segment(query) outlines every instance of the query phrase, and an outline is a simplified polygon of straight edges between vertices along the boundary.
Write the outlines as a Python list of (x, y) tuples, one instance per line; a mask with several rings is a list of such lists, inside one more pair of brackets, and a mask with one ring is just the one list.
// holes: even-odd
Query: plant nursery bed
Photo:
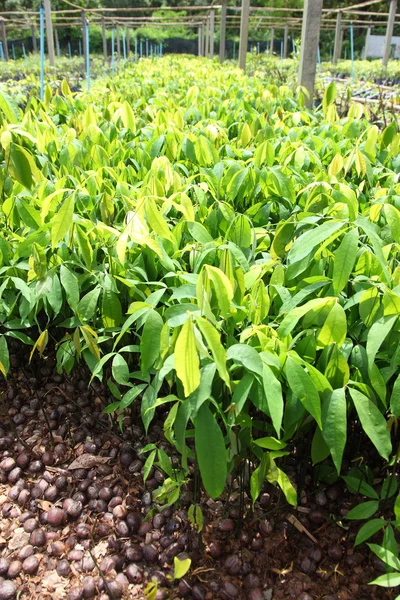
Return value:
[[(134, 411), (125, 421), (123, 432), (101, 411), (106, 403), (107, 389), (97, 382), (89, 386), (89, 374), (83, 369), (75, 369), (69, 377), (55, 373), (55, 357), (29, 362), (29, 356), (15, 344), (10, 360), (12, 365), (7, 383), (1, 382), (0, 453), (0, 502), (1, 510), (0, 539), (0, 600), (45, 598), (76, 600), (84, 598), (154, 598), (233, 599), (266, 600), (270, 599), (329, 600), (392, 598), (395, 593), (367, 585), (379, 571), (385, 572), (385, 565), (364, 550), (353, 547), (357, 527), (343, 521), (344, 514), (357, 501), (340, 482), (316, 488), (309, 474), (309, 467), (294, 450), (288, 460), (287, 470), (294, 484), (303, 480), (298, 508), (289, 507), (275, 487), (267, 485), (252, 511), (246, 487), (242, 491), (234, 484), (217, 500), (208, 499), (200, 492), (200, 504), (204, 517), (204, 530), (198, 535), (187, 516), (195, 491), (195, 477), (188, 479), (180, 501), (167, 509), (153, 502), (152, 494), (162, 483), (164, 476), (161, 470), (151, 468), (144, 486), (143, 479), (144, 456), (139, 452), (147, 444), (155, 442), (164, 447), (173, 464), (176, 458), (163, 433), (164, 414), (160, 412), (146, 436)], [(174, 557), (191, 559), (191, 567), (185, 577), (174, 581)]]

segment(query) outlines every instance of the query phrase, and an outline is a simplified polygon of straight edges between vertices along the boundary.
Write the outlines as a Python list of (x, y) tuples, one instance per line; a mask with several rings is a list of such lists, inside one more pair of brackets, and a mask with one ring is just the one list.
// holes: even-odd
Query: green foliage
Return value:
[[(226, 484), (248, 464), (251, 497), (254, 503), (267, 483), (281, 489), (289, 505), (297, 503), (297, 492), (284, 470), (282, 458), (302, 439), (312, 440), (312, 460), (341, 474), (343, 457), (353, 442), (347, 431), (359, 430), (363, 448), (375, 448), (384, 465), (392, 459), (391, 429), (397, 422), (399, 410), (400, 270), (398, 264), (400, 236), (399, 135), (396, 124), (379, 131), (359, 104), (350, 105), (348, 116), (337, 117), (334, 85), (327, 90), (322, 108), (310, 114), (291, 88), (256, 74), (251, 80), (230, 66), (171, 57), (129, 65), (112, 80), (98, 79), (91, 94), (73, 94), (65, 82), (56, 94), (49, 86), (44, 103), (33, 97), (17, 115), (8, 98), (2, 104), (0, 169), (2, 174), (0, 249), (0, 373), (8, 375), (8, 334), (33, 344), (32, 354), (45, 352), (51, 330), (57, 330), (57, 369), (70, 373), (76, 363), (84, 361), (95, 378), (107, 380), (113, 399), (104, 412), (116, 415), (121, 428), (132, 403), (138, 403), (146, 432), (160, 406), (168, 410), (163, 435), (181, 456), (180, 468), (173, 468), (165, 452), (157, 446), (146, 447), (145, 479), (155, 464), (167, 475), (156, 495), (161, 505), (176, 503), (189, 474), (189, 459), (195, 459), (206, 492), (215, 499), (225, 492)], [(369, 481), (351, 472), (343, 474), (349, 489), (367, 496), (347, 517), (368, 520), (398, 488), (386, 481), (380, 498)], [(359, 531), (358, 544), (370, 538), (378, 524), (375, 518), (370, 528)], [(200, 532), (203, 517), (193, 509), (192, 523)], [(34, 341), (22, 337), (27, 330), (36, 332)]]

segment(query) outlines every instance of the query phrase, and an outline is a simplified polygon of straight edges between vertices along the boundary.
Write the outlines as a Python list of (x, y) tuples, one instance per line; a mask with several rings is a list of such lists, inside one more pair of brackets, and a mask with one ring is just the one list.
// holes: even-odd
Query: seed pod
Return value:
[(143, 553), (141, 547), (138, 545), (130, 545), (125, 548), (125, 553), (126, 559), (130, 562), (138, 562), (142, 560), (143, 560)]
[(205, 590), (204, 589), (201, 585), (197, 584), (193, 586), (192, 591), (192, 598), (195, 600), (205, 600), (206, 596)]
[(316, 565), (314, 561), (311, 559), (307, 557), (305, 557), (301, 562), (301, 569), (305, 574), (310, 575), (314, 573), (316, 569)]
[(77, 500), (72, 500), (68, 507), (66, 511), (68, 516), (73, 519), (79, 517), (83, 509), (83, 507), (82, 502), (81, 502)]
[(209, 545), (208, 550), (211, 556), (216, 559), (221, 557), (223, 551), (222, 546), (218, 541), (214, 542), (211, 542)]
[(65, 551), (65, 545), (62, 541), (58, 541), (56, 540), (51, 543), (49, 550), (51, 555), (57, 557), (61, 556)]
[(6, 574), (8, 570), (10, 565), (10, 561), (5, 557), (0, 557), (0, 576), (1, 576)]
[(47, 466), (51, 466), (53, 465), (55, 461), (53, 452), (49, 451), (47, 452), (45, 452), (42, 456), (42, 462)]
[(16, 460), (16, 465), (22, 469), (26, 469), (29, 465), (30, 461), (30, 457), (26, 453), (23, 453), (19, 454)]
[(22, 547), (18, 554), (18, 560), (20, 560), (22, 562), (27, 558), (32, 555), (34, 554), (34, 550), (33, 546), (32, 546), (28, 544), (28, 545)]
[(329, 555), (333, 560), (338, 561), (342, 558), (343, 554), (343, 549), (340, 545), (336, 544), (329, 548)]
[(151, 563), (155, 563), (157, 560), (158, 556), (158, 552), (156, 547), (152, 544), (145, 544), (143, 547), (143, 555), (146, 562)]
[(248, 598), (248, 600), (264, 600), (264, 596), (261, 588), (255, 588), (250, 591)]
[(19, 576), (20, 573), (22, 568), (22, 564), (19, 560), (15, 560), (10, 563), (7, 573), (7, 576), (9, 579), (13, 579)]
[(140, 514), (131, 512), (128, 512), (127, 516), (126, 517), (126, 521), (132, 533), (137, 533), (140, 527), (141, 523), (141, 518)]
[(60, 490), (62, 490), (66, 488), (68, 484), (67, 478), (63, 476), (58, 476), (55, 481), (55, 486)]
[(38, 529), (39, 525), (38, 521), (34, 518), (28, 518), (28, 519), (24, 521), (24, 531), (28, 533), (32, 533), (35, 529)]
[(8, 476), (8, 480), (11, 485), (12, 485), (16, 484), (19, 479), (21, 478), (22, 474), (22, 469), (19, 467), (15, 467), (9, 472)]
[(96, 594), (96, 587), (94, 578), (90, 576), (91, 577), (86, 577), (83, 581), (83, 596), (86, 600), (87, 599), (93, 598)]
[(326, 518), (325, 514), (322, 512), (318, 510), (314, 510), (309, 513), (309, 519), (312, 524), (316, 526), (320, 526), (321, 525), (325, 522)]
[(43, 529), (35, 529), (30, 535), (30, 544), (35, 547), (42, 547), (46, 545), (46, 535)]
[(113, 496), (111, 488), (110, 488), (106, 486), (106, 487), (101, 488), (98, 495), (99, 499), (106, 501), (104, 502), (109, 502)]
[(16, 585), (11, 581), (5, 580), (1, 581), (0, 582), (0, 600), (12, 600), (16, 597), (17, 589)]
[(259, 530), (262, 536), (264, 537), (268, 537), (272, 534), (274, 530), (274, 526), (273, 522), (267, 519), (266, 519), (259, 521)]
[(224, 565), (226, 570), (232, 575), (237, 575), (240, 573), (242, 566), (242, 562), (238, 555), (230, 555), (226, 560)]
[(82, 569), (84, 572), (88, 572), (93, 571), (94, 567), (95, 569), (95, 564), (92, 557), (90, 556), (85, 556), (82, 560)]
[(223, 533), (231, 533), (234, 529), (235, 525), (233, 520), (228, 518), (229, 519), (222, 519), (218, 525), (218, 530)]
[(51, 507), (47, 514), (47, 520), (48, 524), (54, 527), (60, 527), (64, 523), (66, 519), (66, 515), (64, 511), (64, 510), (61, 509), (56, 507)]
[(322, 491), (321, 491), (317, 493), (315, 497), (316, 504), (321, 507), (325, 506), (327, 504), (328, 500), (326, 494)]
[(245, 580), (245, 587), (248, 589), (258, 588), (261, 584), (260, 579), (257, 575), (253, 573), (249, 573)]
[(237, 587), (233, 584), (231, 582), (227, 581), (223, 585), (221, 597), (226, 599), (229, 600), (232, 598), (237, 598), (239, 593)]
[(39, 566), (39, 562), (38, 558), (34, 555), (31, 555), (24, 560), (22, 564), (22, 568), (25, 573), (29, 575), (33, 575), (37, 570)]
[(125, 572), (128, 579), (130, 583), (135, 584), (141, 583), (143, 579), (143, 571), (135, 564), (133, 563), (128, 565)]
[(0, 469), (5, 472), (11, 472), (17, 465), (15, 460), (11, 457), (8, 457), (3, 459), (0, 463)]

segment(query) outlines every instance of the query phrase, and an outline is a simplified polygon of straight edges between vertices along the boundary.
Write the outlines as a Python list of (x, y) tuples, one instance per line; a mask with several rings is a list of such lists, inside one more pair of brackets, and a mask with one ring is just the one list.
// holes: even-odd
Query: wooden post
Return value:
[(285, 25), (284, 33), (283, 52), (283, 57), (285, 60), (288, 56), (288, 42), (289, 30), (288, 25)]
[(198, 28), (198, 56), (201, 56), (201, 43), (202, 31), (202, 27), (201, 24)]
[(365, 47), (364, 52), (364, 59), (367, 59), (368, 55), (369, 42), (371, 34), (371, 27), (368, 27), (366, 35)]
[(317, 61), (319, 42), (323, 0), (304, 0), (304, 6), (302, 30), (301, 47), (300, 61), (298, 79), (298, 83), (308, 91), (309, 96), (306, 100), (307, 107), (312, 107), (314, 93), (314, 89)]
[(384, 66), (387, 67), (389, 61), (391, 50), (391, 46), (393, 34), (395, 20), (397, 8), (397, 0), (391, 0), (387, 27), (385, 43), (383, 60), (382, 61)]
[(55, 48), (55, 52), (57, 52), (57, 57), (58, 55), (59, 42), (58, 37), (58, 31), (56, 26), (54, 26), (54, 36)]
[(121, 55), (120, 38), (120, 27), (118, 23), (117, 22), (116, 29), (116, 37), (117, 53), (119, 59)]
[(214, 59), (215, 31), (215, 10), (213, 9), (210, 14), (210, 50), (209, 55), (210, 53), (210, 59)]
[(9, 59), (8, 47), (7, 43), (6, 28), (5, 21), (3, 17), (1, 17), (1, 33), (4, 56), (4, 57), (7, 62)]
[(220, 63), (223, 63), (225, 59), (226, 35), (226, 26), (227, 4), (227, 0), (222, 0), (221, 5), (221, 12), (220, 33), (219, 56)]
[(103, 15), (102, 18), (102, 35), (103, 53), (104, 61), (107, 62), (107, 42), (106, 35), (105, 20)]
[(130, 53), (130, 31), (129, 27), (126, 27), (126, 54), (127, 58), (129, 57)]
[(82, 34), (82, 38), (83, 54), (85, 67), (86, 69), (87, 59), (87, 55), (86, 57), (87, 51), (86, 30), (86, 14), (84, 10), (82, 10), (81, 13), (81, 18)]
[(45, 19), (45, 23), (47, 44), (47, 49), (49, 61), (51, 66), (55, 66), (55, 59), (54, 44), (53, 31), (51, 11), (51, 4), (50, 0), (44, 0)]
[(275, 31), (273, 27), (271, 30), (270, 53), (272, 55), (273, 55), (274, 39), (274, 37)]
[(245, 71), (246, 67), (246, 59), (248, 43), (249, 16), (250, 8), (250, 0), (242, 0), (241, 20), (240, 27), (240, 33), (239, 56), (239, 67)]
[(208, 59), (210, 55), (209, 53), (210, 35), (210, 20), (209, 16), (207, 16), (206, 21), (205, 44), (205, 55)]
[(341, 56), (340, 47), (341, 36), (342, 26), (342, 12), (338, 12), (337, 15), (336, 23), (335, 40), (334, 47), (333, 64), (335, 64), (336, 65)]
[(343, 26), (341, 30), (340, 41), (339, 54), (339, 58), (342, 57), (343, 42), (344, 36), (344, 29)]
[(32, 42), (33, 52), (37, 53), (37, 42), (35, 32), (35, 27), (34, 23), (31, 23), (31, 28)]

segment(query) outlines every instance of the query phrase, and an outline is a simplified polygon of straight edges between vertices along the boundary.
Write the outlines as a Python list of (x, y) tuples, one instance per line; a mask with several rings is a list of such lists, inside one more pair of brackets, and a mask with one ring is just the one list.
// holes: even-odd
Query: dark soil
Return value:
[[(188, 482), (181, 502), (159, 512), (152, 502), (152, 492), (163, 480), (163, 473), (153, 468), (144, 487), (142, 474), (145, 458), (137, 453), (149, 442), (160, 444), (174, 459), (173, 452), (162, 436), (164, 415), (160, 412), (146, 437), (137, 413), (133, 412), (125, 419), (123, 432), (101, 410), (109, 401), (107, 388), (96, 382), (88, 388), (89, 374), (83, 369), (78, 369), (69, 377), (56, 373), (54, 358), (38, 359), (29, 366), (27, 353), (14, 349), (8, 381), (0, 383), (1, 406), (0, 429), (0, 599), (79, 600), (83, 598), (115, 599), (145, 598), (144, 589), (152, 581), (158, 582), (157, 600), (168, 598), (272, 600), (343, 600), (393, 598), (395, 593), (367, 584), (382, 571), (382, 566), (364, 546), (354, 552), (353, 543), (359, 524), (349, 526), (342, 518), (359, 499), (348, 495), (341, 482), (315, 490), (310, 474), (305, 477), (306, 486), (298, 510), (288, 507), (274, 488), (266, 488), (253, 512), (246, 507), (243, 523), (239, 511), (240, 490), (233, 481), (229, 495), (217, 501), (201, 498), (205, 522), (202, 539), (192, 530), (186, 513), (193, 500), (193, 481)], [(172, 580), (174, 556), (193, 559), (189, 575), (179, 582)], [(285, 469), (295, 482), (302, 467), (298, 460), (292, 456)], [(78, 468), (69, 468), (76, 459)], [(245, 493), (245, 506), (251, 506)]]

